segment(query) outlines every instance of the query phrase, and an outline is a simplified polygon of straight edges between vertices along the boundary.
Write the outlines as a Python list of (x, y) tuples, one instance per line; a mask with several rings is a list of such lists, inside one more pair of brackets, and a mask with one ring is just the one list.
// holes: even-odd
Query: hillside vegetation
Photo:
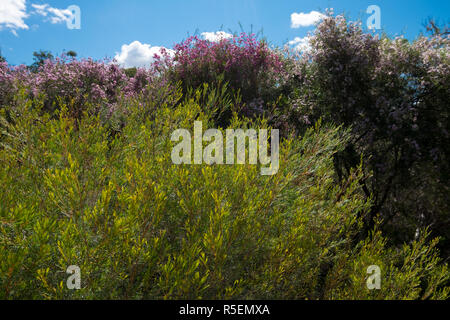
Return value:
[[(449, 172), (449, 129), (450, 73), (449, 36), (436, 32), (413, 41), (365, 33), (359, 24), (346, 21), (342, 16), (329, 16), (319, 24), (308, 51), (297, 53), (270, 47), (266, 41), (246, 34), (215, 42), (192, 37), (174, 47), (175, 56), (163, 53), (149, 69), (123, 69), (109, 61), (79, 60), (65, 56), (46, 60), (32, 68), (0, 62), (0, 283), (0, 299), (444, 299), (450, 294), (448, 260), (450, 251)], [(182, 127), (193, 133), (195, 121), (201, 121), (204, 128), (280, 129), (279, 171), (273, 176), (260, 175), (260, 165), (175, 165), (171, 158), (171, 134)], [(66, 269), (73, 264), (81, 269), (81, 290), (68, 290)], [(367, 289), (368, 267), (377, 265), (381, 271), (380, 289)]]

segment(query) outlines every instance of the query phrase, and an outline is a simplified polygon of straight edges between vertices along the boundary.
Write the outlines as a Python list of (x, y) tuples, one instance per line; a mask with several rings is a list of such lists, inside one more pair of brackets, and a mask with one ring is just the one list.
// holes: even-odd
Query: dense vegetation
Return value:
[[(32, 66), (11, 66), (0, 60), (0, 296), (4, 299), (199, 299), (446, 299), (450, 292), (448, 267), (450, 214), (448, 205), (450, 68), (449, 37), (437, 30), (412, 42), (365, 33), (359, 24), (350, 23), (340, 16), (329, 16), (319, 25), (308, 51), (298, 54), (268, 47), (267, 42), (245, 34), (213, 43), (193, 36), (175, 47), (175, 56), (163, 53), (149, 69), (124, 69), (107, 61), (77, 60), (75, 53), (56, 58), (41, 50)], [(182, 127), (193, 130), (194, 121), (203, 121), (203, 128), (279, 128), (282, 134), (278, 174), (264, 177), (256, 165), (173, 165), (171, 158), (171, 132)], [(70, 291), (66, 286), (67, 266), (80, 266), (82, 289)], [(367, 268), (373, 264), (381, 268), (381, 289), (367, 290)]]

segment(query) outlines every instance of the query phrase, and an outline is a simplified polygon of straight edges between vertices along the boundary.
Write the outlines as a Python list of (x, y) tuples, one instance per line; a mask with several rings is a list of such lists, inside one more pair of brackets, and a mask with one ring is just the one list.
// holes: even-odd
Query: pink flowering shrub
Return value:
[(0, 62), (0, 105), (4, 105), (12, 98), (11, 96), (12, 91), (13, 93), (14, 80), (14, 76), (12, 70), (8, 67), (8, 63), (6, 62)]
[(277, 51), (270, 49), (266, 42), (257, 40), (254, 34), (248, 35), (243, 33), (230, 39), (223, 39), (217, 42), (213, 42), (201, 39), (196, 36), (191, 37), (179, 44), (175, 45), (175, 55), (173, 63), (170, 69), (171, 79), (175, 81), (181, 81), (185, 90), (189, 88), (199, 88), (203, 83), (212, 84), (217, 84), (218, 79), (222, 76), (224, 80), (235, 93), (239, 91), (246, 106), (247, 115), (252, 113), (261, 114), (267, 102), (277, 99), (277, 84), (282, 75), (286, 73), (283, 67), (283, 58)]
[(151, 94), (155, 88), (163, 86), (165, 81), (155, 81), (155, 69), (138, 69), (133, 77), (128, 77), (123, 69), (116, 64), (105, 61), (95, 61), (91, 59), (80, 60), (68, 59), (64, 56), (53, 60), (47, 60), (32, 73), (26, 66), (12, 67), (4, 63), (0, 64), (0, 102), (2, 106), (12, 103), (12, 97), (18, 93), (19, 88), (25, 88), (30, 97), (44, 96), (44, 109), (50, 111), (58, 110), (62, 104), (67, 104), (70, 112), (75, 118), (79, 118), (82, 112), (89, 108), (96, 112), (106, 111), (110, 114), (117, 106), (121, 99), (136, 97), (141, 94)]
[[(103, 61), (69, 59), (65, 56), (51, 60), (47, 60), (32, 72), (25, 68), (12, 68), (3, 63), (1, 67), (1, 77), (0, 99), (5, 101), (16, 92), (15, 83), (25, 86), (32, 97), (45, 96), (45, 110), (57, 110), (61, 103), (67, 104), (74, 117), (78, 117), (90, 105), (97, 111), (106, 109), (112, 112), (121, 98), (135, 97), (141, 94), (152, 97), (152, 92), (170, 83), (174, 85), (181, 81), (185, 94), (191, 88), (195, 89), (206, 84), (211, 88), (225, 86), (230, 89), (228, 95), (235, 97), (234, 103), (242, 108), (241, 101), (245, 104), (245, 115), (262, 115), (269, 102), (274, 102), (279, 95), (278, 84), (285, 72), (283, 66), (283, 58), (278, 51), (270, 49), (266, 42), (257, 40), (254, 35), (247, 35), (243, 33), (239, 37), (213, 42), (192, 37), (174, 47), (175, 57), (163, 51), (160, 56), (155, 56), (155, 61), (150, 69), (123, 70), (115, 64)], [(224, 108), (225, 104), (218, 106)]]
[(47, 60), (43, 66), (31, 80), (33, 89), (35, 95), (41, 93), (45, 94), (47, 98), (47, 108), (54, 108), (52, 104), (57, 103), (57, 98), (61, 98), (66, 103), (74, 106), (73, 111), (75, 116), (78, 117), (88, 103), (98, 107), (104, 103), (110, 105), (116, 102), (118, 93), (126, 84), (127, 78), (117, 65), (96, 62), (92, 60), (72, 61), (68, 62), (57, 58), (56, 61)]
[(22, 65), (22, 66), (13, 67), (9, 66), (7, 62), (0, 62), (0, 107), (11, 104), (14, 100), (14, 96), (18, 91), (20, 86), (27, 82), (29, 73), (26, 67)]

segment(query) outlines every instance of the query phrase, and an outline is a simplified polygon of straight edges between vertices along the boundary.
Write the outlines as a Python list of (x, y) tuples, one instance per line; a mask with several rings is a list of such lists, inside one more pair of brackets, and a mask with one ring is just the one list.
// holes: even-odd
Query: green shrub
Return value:
[[(203, 121), (204, 128), (212, 125), (211, 117), (203, 112), (199, 102), (202, 96), (199, 90), (179, 104), (179, 89), (161, 102), (129, 100), (125, 124), (118, 134), (110, 136), (109, 125), (86, 110), (80, 120), (75, 120), (64, 105), (54, 118), (42, 111), (43, 103), (16, 96), (18, 108), (9, 121), (1, 117), (0, 159), (0, 298), (7, 299), (256, 299), (391, 299), (447, 298), (449, 288), (444, 286), (449, 276), (446, 265), (441, 264), (435, 250), (436, 240), (429, 243), (423, 238), (400, 249), (388, 246), (378, 231), (363, 241), (357, 241), (361, 218), (370, 206), (360, 189), (361, 170), (354, 170), (345, 181), (338, 183), (333, 167), (333, 156), (349, 137), (348, 132), (319, 124), (307, 131), (301, 139), (286, 139), (281, 142), (279, 172), (273, 176), (262, 176), (257, 165), (174, 165), (171, 160), (171, 133), (178, 128), (192, 129), (195, 120)], [(378, 264), (382, 271), (381, 289), (370, 291), (366, 288), (367, 266)], [(68, 290), (66, 268), (76, 264), (81, 270), (81, 290)], [(264, 119), (253, 122), (234, 116), (230, 128), (266, 128)]]

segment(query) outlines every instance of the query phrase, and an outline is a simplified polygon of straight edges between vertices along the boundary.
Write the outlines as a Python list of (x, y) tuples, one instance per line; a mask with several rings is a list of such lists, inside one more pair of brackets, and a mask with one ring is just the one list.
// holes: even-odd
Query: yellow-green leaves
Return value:
[[(180, 128), (192, 129), (194, 121), (202, 121), (205, 128), (212, 122), (201, 106), (202, 101), (213, 102), (216, 98), (207, 99), (205, 89), (180, 102), (178, 90), (171, 93), (159, 107), (150, 101), (143, 107), (138, 100), (127, 101), (127, 115), (123, 128), (113, 136), (111, 129), (100, 117), (86, 113), (76, 121), (62, 108), (56, 118), (32, 110), (31, 104), (23, 104), (22, 116), (13, 123), (0, 122), (3, 133), (0, 139), (0, 177), (3, 185), (0, 191), (0, 298), (61, 299), (176, 299), (258, 298), (280, 299), (359, 298), (363, 299), (406, 298), (446, 298), (450, 290), (443, 285), (449, 276), (447, 267), (441, 264), (435, 249), (436, 242), (418, 241), (401, 249), (390, 247), (381, 234), (375, 233), (363, 242), (354, 239), (361, 226), (359, 217), (371, 204), (364, 200), (360, 188), (361, 170), (354, 170), (347, 180), (337, 183), (332, 157), (347, 137), (345, 132), (318, 124), (300, 139), (283, 139), (280, 146), (280, 168), (275, 176), (261, 176), (259, 165), (174, 165), (171, 160), (171, 131)], [(377, 264), (382, 271), (381, 290), (369, 291), (366, 286), (367, 268)], [(235, 114), (230, 125), (234, 128), (267, 128), (267, 121), (240, 119)], [(69, 265), (81, 272), (81, 289), (69, 289), (67, 285)]]

